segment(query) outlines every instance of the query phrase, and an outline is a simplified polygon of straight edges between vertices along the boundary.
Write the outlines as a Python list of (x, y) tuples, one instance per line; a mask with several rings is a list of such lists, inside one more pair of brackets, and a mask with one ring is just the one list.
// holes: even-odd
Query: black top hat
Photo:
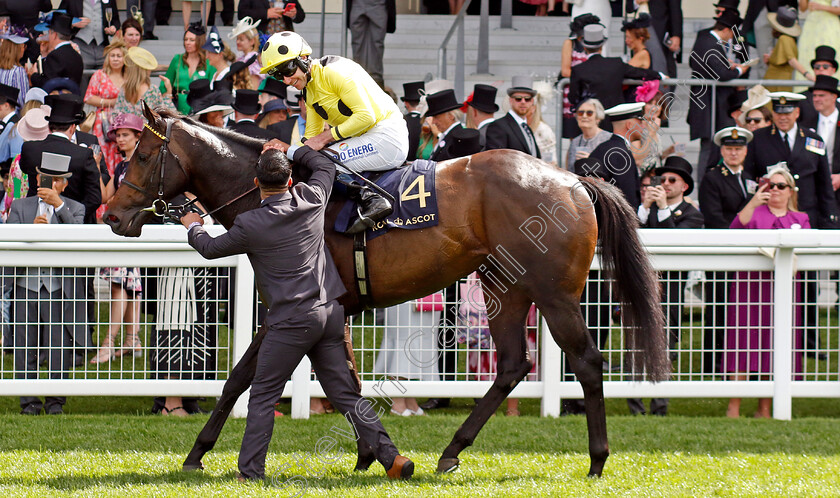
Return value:
[(213, 91), (222, 91), (232, 94), (233, 88), (233, 83), (231, 79), (224, 78), (221, 80), (217, 80), (212, 83), (212, 87)]
[(10, 104), (15, 107), (19, 106), (18, 105), (18, 101), (19, 89), (11, 86), (0, 83), (0, 98), (4, 98)]
[(831, 63), (835, 69), (838, 69), (838, 63), (836, 59), (836, 53), (835, 49), (829, 46), (824, 45), (816, 46), (815, 52), (815, 56), (810, 62), (812, 69), (817, 61), (825, 61)]
[(233, 100), (232, 94), (226, 90), (214, 90), (208, 94), (194, 100), (191, 106), (192, 114), (197, 115), (216, 110), (221, 111), (226, 111), (231, 112), (231, 104)]
[(724, 25), (725, 27), (730, 28), (741, 25), (743, 21), (739, 14), (737, 10), (726, 9), (721, 15), (716, 18), (716, 21)]
[(714, 7), (738, 11), (740, 0), (720, 0), (714, 4)]
[(499, 107), (495, 102), (497, 92), (497, 88), (493, 86), (484, 84), (476, 84), (474, 90), (471, 101), (468, 102), (469, 105), (482, 112), (493, 114), (498, 111)]
[(69, 170), (69, 165), (72, 157), (65, 155), (47, 152), (42, 152), (41, 163), (39, 167), (36, 167), (36, 172), (40, 174), (57, 178), (68, 178), (73, 175)]
[(740, 109), (742, 105), (749, 97), (747, 90), (739, 90), (729, 95), (727, 100), (728, 110), (727, 112), (730, 114), (735, 111)]
[(285, 98), (286, 92), (286, 84), (272, 77), (266, 77), (263, 82), (260, 89), (259, 88), (259, 93), (266, 93), (282, 99)]
[(425, 114), (427, 116), (435, 116), (461, 107), (455, 96), (454, 90), (448, 89), (427, 96), (428, 109)]
[(831, 92), (835, 94), (836, 96), (840, 95), (840, 90), (838, 90), (838, 79), (834, 77), (825, 75), (817, 75), (812, 90), (821, 90)]
[(622, 21), (622, 26), (621, 31), (623, 32), (629, 29), (636, 29), (649, 28), (651, 24), (650, 17), (648, 13), (642, 13), (637, 17), (628, 21)]
[(415, 102), (419, 102), (421, 97), (419, 90), (425, 90), (425, 83), (422, 81), (418, 81), (414, 82), (403, 83), (404, 95), (401, 99), (403, 101)]
[(82, 97), (72, 94), (63, 94), (54, 96), (50, 101), (51, 111), (50, 115), (46, 118), (48, 122), (61, 125), (77, 124), (82, 122), (85, 118), (84, 107), (84, 102)]
[(463, 157), (481, 152), (480, 135), (479, 130), (460, 127), (455, 127), (445, 138), (446, 143), (441, 160)]
[(189, 90), (186, 99), (187, 105), (194, 108), (194, 102), (210, 94), (211, 90), (211, 83), (209, 79), (201, 79), (192, 81), (189, 85)]
[(66, 36), (73, 36), (74, 32), (72, 25), (73, 18), (70, 16), (63, 13), (58, 13), (53, 13), (49, 27), (50, 30)]
[(688, 195), (693, 191), (694, 185), (692, 177), (692, 167), (690, 163), (682, 157), (673, 155), (667, 158), (661, 167), (655, 169), (655, 174), (660, 175), (665, 172), (670, 172), (678, 174), (688, 186), (688, 188), (684, 193), (684, 195)]
[(255, 115), (260, 113), (262, 105), (259, 102), (259, 95), (257, 91), (253, 90), (242, 89), (236, 91), (235, 100), (232, 107), (238, 112), (247, 115)]

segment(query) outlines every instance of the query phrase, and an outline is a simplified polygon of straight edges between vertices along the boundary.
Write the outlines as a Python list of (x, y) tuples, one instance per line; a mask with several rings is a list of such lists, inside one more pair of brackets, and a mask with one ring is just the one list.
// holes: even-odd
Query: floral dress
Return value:
[(112, 112), (113, 115), (128, 114), (133, 114), (144, 118), (142, 103), (144, 100), (150, 108), (155, 109), (159, 107), (164, 107), (168, 109), (172, 109), (172, 103), (169, 99), (165, 99), (156, 86), (151, 86), (134, 105), (126, 100), (124, 89), (121, 89), (117, 98), (117, 101)]
[(12, 163), (10, 169), (8, 176), (4, 183), (5, 192), (6, 194), (1, 207), (0, 205), (0, 215), (5, 223), (9, 213), (11, 205), (14, 200), (26, 197), (29, 190), (29, 186), (28, 175), (22, 172), (19, 163), (21, 154), (17, 154)]
[[(121, 160), (119, 152), (114, 142), (109, 142), (106, 135), (106, 131), (109, 127), (112, 112), (110, 107), (99, 107), (96, 111), (96, 118), (91, 132), (97, 137), (109, 174), (113, 176), (115, 167)], [(84, 97), (85, 101), (94, 95), (103, 99), (114, 99), (118, 97), (120, 89), (116, 87), (108, 75), (101, 69), (95, 72), (91, 78)], [(103, 129), (103, 119), (106, 124)]]
[[(111, 283), (122, 287), (127, 291), (131, 293), (138, 293), (142, 292), (141, 274), (139, 268), (109, 267), (100, 269), (100, 276)], [(118, 188), (127, 171), (128, 161), (122, 161), (114, 168), (114, 187)]]

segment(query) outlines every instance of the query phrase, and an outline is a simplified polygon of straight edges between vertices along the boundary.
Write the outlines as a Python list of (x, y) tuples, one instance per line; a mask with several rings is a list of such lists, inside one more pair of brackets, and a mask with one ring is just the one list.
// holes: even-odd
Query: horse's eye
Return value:
[(139, 152), (138, 157), (140, 160), (140, 161), (145, 162), (147, 161), (149, 157), (147, 154), (140, 153)]

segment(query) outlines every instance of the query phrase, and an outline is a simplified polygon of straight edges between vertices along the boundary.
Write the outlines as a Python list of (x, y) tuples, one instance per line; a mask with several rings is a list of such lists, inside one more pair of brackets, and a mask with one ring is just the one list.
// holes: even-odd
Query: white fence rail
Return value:
[[(840, 397), (840, 348), (836, 294), (840, 264), (840, 232), (809, 230), (641, 230), (641, 235), (657, 269), (663, 273), (663, 283), (674, 281), (680, 297), (669, 295), (663, 304), (678, 309), (671, 348), (674, 370), (672, 380), (656, 384), (631, 381), (621, 370), (624, 355), (621, 328), (608, 322), (589, 326), (601, 342), (605, 360), (605, 397), (621, 398), (654, 397), (773, 397), (775, 419), (790, 419), (793, 397)], [(207, 262), (187, 245), (185, 232), (182, 227), (147, 226), (141, 239), (115, 237), (106, 226), (50, 226), (4, 225), (0, 227), (0, 256), (6, 277), (17, 267), (57, 267), (226, 268), (228, 273), (216, 278), (216, 285), (229, 291), (215, 300), (227, 313), (227, 320), (213, 319), (219, 338), (211, 376), (195, 380), (158, 378), (145, 358), (122, 357), (105, 366), (88, 364), (89, 356), (65, 378), (49, 379), (49, 364), (36, 379), (14, 379), (13, 354), (0, 355), (0, 396), (53, 395), (219, 396), (227, 373), (248, 347), (255, 327), (253, 272), (245, 255)], [(490, 386), (492, 374), (467, 366), (467, 355), (493, 354), (491, 349), (455, 344), (447, 349), (458, 357), (453, 380), (400, 380), (399, 385), (383, 382), (384, 374), (374, 366), (386, 326), (376, 322), (378, 310), (355, 317), (351, 325), (364, 396), (481, 397)], [(745, 372), (744, 380), (735, 380), (738, 369), (727, 371), (722, 358), (738, 357), (731, 347), (702, 344), (712, 333), (725, 338), (740, 326), (730, 321), (736, 301), (713, 302), (715, 294), (708, 294), (715, 282), (696, 284), (698, 271), (715, 272), (723, 287), (733, 290), (745, 282), (773, 291), (746, 304), (758, 305), (772, 302), (772, 321), (762, 325), (772, 327), (772, 346), (740, 346), (740, 352), (768, 358), (756, 373)], [(542, 415), (558, 416), (561, 398), (582, 397), (581, 386), (568, 374), (563, 374), (563, 356), (540, 319), (531, 329), (539, 369), (516, 387), (511, 397), (541, 399)], [(311, 377), (308, 359), (303, 359), (284, 395), (292, 397), (292, 417), (308, 418), (309, 397), (324, 397), (322, 387)], [(100, 296), (97, 313), (90, 321), (97, 347), (109, 322), (103, 311), (109, 298)], [(152, 355), (152, 318), (141, 319), (144, 354)], [(820, 343), (808, 349), (803, 339), (810, 327), (818, 335)], [(606, 302), (585, 303), (584, 311), (614, 305), (606, 292)], [(703, 318), (703, 287), (706, 291), (707, 309), (726, 314)], [(234, 409), (234, 416), (245, 415), (246, 393)], [(802, 289), (821, 289), (820, 302), (813, 292), (802, 293)], [(437, 317), (425, 327), (436, 330)], [(413, 378), (398, 372), (386, 372), (397, 377)], [(221, 233), (220, 227), (211, 227), (212, 233)]]

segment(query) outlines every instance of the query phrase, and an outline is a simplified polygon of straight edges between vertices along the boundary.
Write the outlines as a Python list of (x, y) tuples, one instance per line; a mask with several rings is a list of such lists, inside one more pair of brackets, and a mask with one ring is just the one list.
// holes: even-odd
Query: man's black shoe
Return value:
[(62, 415), (64, 414), (63, 409), (61, 405), (54, 405), (47, 408), (46, 409), (46, 414), (51, 415)]
[(360, 199), (357, 206), (357, 213), (358, 217), (354, 223), (349, 227), (345, 233), (350, 234), (354, 234), (362, 232), (372, 227), (378, 222), (384, 219), (394, 211), (390, 202), (379, 194), (365, 185), (360, 191)]
[(41, 407), (39, 407), (35, 405), (29, 405), (22, 409), (20, 413), (23, 415), (27, 415), (36, 416), (41, 414)]
[(146, 40), (159, 40), (159, 38), (155, 35), (152, 33), (148, 32), (143, 35), (143, 39)]
[(431, 398), (431, 399), (419, 406), (424, 410), (432, 410), (442, 408), (448, 408), (450, 405), (450, 398)]

